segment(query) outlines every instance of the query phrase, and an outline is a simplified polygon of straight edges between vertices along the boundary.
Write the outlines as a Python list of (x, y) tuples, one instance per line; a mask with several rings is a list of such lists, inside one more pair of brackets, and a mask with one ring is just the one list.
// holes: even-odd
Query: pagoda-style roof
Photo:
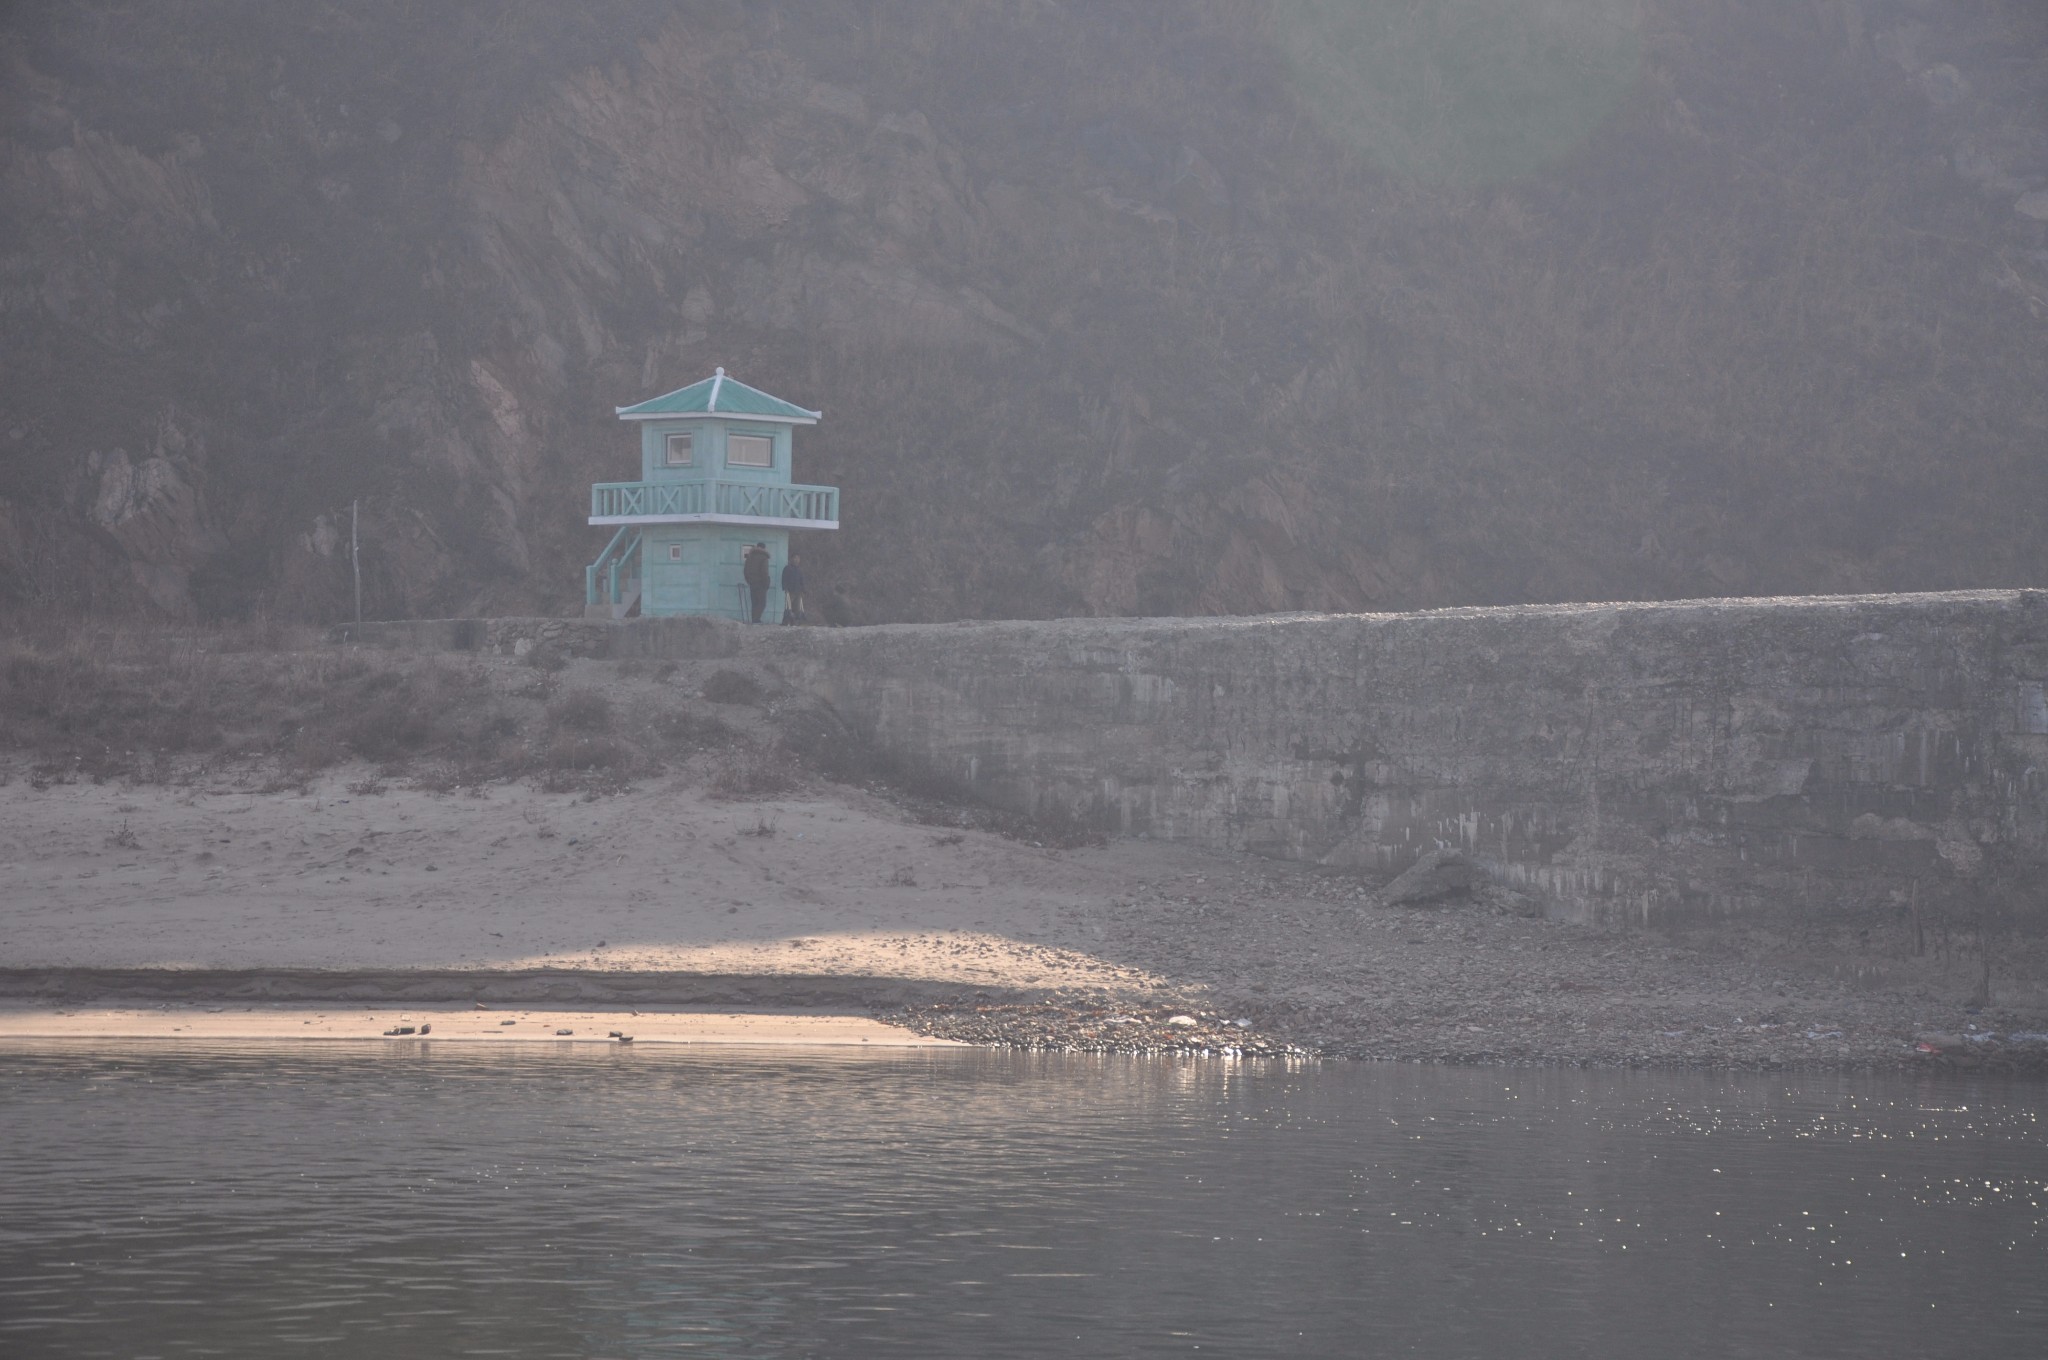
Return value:
[(631, 406), (615, 408), (618, 417), (625, 420), (663, 419), (684, 416), (736, 416), (756, 420), (795, 424), (815, 424), (823, 413), (802, 408), (727, 376), (722, 366), (709, 378)]

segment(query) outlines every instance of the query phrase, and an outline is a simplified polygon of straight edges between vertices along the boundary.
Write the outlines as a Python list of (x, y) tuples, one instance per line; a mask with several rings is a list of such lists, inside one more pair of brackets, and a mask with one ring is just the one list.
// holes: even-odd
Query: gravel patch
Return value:
[(1070, 946), (1172, 983), (1170, 991), (1053, 993), (1037, 1004), (961, 1003), (904, 1008), (882, 1017), (932, 1035), (1024, 1048), (1097, 1052), (1195, 1052), (1493, 1064), (1760, 1070), (1957, 1068), (2048, 1073), (2048, 1025), (2035, 1007), (1976, 1002), (1965, 995), (1974, 960), (1915, 957), (1902, 939), (1813, 934), (1803, 939), (1752, 934), (1734, 926), (1685, 936), (1533, 918), (1528, 900), (1492, 889), (1441, 906), (1383, 907), (1378, 886), (1243, 856), (1191, 856), (1191, 867), (1099, 905), (1060, 912), (1056, 933)]

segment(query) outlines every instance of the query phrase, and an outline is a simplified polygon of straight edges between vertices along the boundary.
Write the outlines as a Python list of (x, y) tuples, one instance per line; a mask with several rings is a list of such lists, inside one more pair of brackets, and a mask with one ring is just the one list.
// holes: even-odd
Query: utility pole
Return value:
[(360, 567), (359, 534), (359, 500), (352, 500), (351, 511), (351, 560), (354, 584), (355, 622), (362, 623), (362, 587)]

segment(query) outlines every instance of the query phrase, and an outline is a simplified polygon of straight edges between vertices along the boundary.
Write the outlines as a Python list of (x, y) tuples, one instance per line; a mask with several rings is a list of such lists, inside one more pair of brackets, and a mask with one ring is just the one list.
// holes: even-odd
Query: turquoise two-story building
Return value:
[(767, 620), (781, 618), (780, 572), (788, 560), (790, 531), (838, 529), (838, 488), (792, 482), (792, 433), (797, 426), (815, 425), (822, 416), (733, 379), (720, 367), (712, 377), (632, 406), (615, 408), (619, 419), (637, 424), (641, 437), (639, 481), (593, 484), (589, 524), (617, 527), (609, 545), (586, 570), (586, 614), (599, 617), (706, 615), (748, 620), (752, 612), (742, 574), (744, 551), (755, 542), (766, 543), (772, 563)]

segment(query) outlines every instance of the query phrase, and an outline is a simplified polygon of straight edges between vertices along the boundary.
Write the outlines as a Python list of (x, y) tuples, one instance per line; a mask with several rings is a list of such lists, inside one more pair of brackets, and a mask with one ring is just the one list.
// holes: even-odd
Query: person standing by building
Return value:
[(808, 622), (805, 606), (805, 581), (800, 554), (792, 552), (780, 575), (780, 585), (785, 598), (785, 608), (781, 622), (785, 624), (803, 624)]
[(765, 542), (757, 542), (746, 550), (743, 559), (743, 580), (749, 593), (751, 609), (751, 622), (758, 624), (762, 622), (770, 580), (770, 555)]

